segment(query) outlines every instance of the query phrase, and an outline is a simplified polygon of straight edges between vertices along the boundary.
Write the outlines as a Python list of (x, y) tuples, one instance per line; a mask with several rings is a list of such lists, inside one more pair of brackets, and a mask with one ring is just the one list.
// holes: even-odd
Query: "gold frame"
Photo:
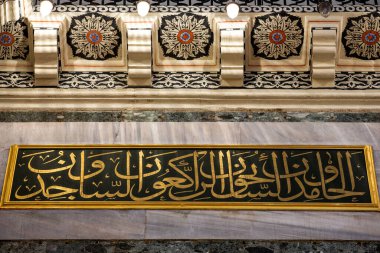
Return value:
[[(379, 197), (376, 178), (372, 147), (369, 145), (12, 145), (10, 149), (0, 204), (0, 208), (5, 209), (177, 209), (220, 210), (297, 210), (320, 211), (380, 211)], [(164, 201), (160, 202), (144, 201), (137, 202), (125, 201), (117, 201), (117, 203), (100, 201), (81, 201), (71, 202), (51, 201), (47, 202), (23, 201), (10, 201), (11, 188), (13, 183), (13, 179), (18, 151), (21, 148), (57, 148), (61, 149), (82, 148), (102, 149), (123, 148), (175, 148), (179, 149), (200, 148), (224, 148), (281, 149), (362, 149), (364, 152), (369, 187), (371, 198), (371, 203), (314, 203), (310, 202), (306, 203), (289, 203), (267, 202), (263, 203), (239, 202), (204, 202), (188, 201), (172, 202)]]

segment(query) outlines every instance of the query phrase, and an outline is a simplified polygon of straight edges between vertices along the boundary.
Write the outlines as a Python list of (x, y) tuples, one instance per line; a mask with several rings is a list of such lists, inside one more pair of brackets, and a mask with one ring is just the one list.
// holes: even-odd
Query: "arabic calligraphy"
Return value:
[(361, 148), (277, 148), (236, 146), (186, 147), (156, 147), (152, 146), (138, 147), (71, 148), (59, 147), (30, 148), (26, 147), (18, 149), (13, 171), (13, 178), (10, 188), (8, 201), (13, 202), (31, 201), (38, 202), (52, 202), (121, 201), (142, 203), (188, 202), (279, 203), (373, 203), (372, 191), (367, 168), (365, 150)]

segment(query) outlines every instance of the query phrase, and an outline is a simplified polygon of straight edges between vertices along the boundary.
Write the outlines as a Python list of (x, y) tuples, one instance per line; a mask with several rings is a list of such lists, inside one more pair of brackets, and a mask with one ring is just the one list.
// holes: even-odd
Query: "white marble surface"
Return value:
[[(293, 211), (187, 211), (137, 210), (133, 211), (123, 210), (0, 210), (0, 239), (150, 239), (251, 239), (334, 240), (380, 240), (380, 212), (315, 212)], [(128, 144), (328, 144), (373, 144), (378, 183), (380, 180), (380, 123), (230, 123), (226, 122), (214, 123), (163, 123), (157, 122), (71, 123), (0, 123), (0, 181), (2, 185), (9, 148), (10, 144), (111, 144), (115, 143)]]

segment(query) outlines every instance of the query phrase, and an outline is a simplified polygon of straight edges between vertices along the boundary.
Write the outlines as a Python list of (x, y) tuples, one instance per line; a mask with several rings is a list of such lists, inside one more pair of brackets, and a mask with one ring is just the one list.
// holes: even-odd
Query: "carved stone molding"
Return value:
[(212, 91), (201, 89), (147, 89), (143, 88), (117, 89), (108, 89), (104, 90), (94, 89), (43, 89), (39, 88), (31, 89), (26, 88), (14, 89), (0, 89), (0, 110), (6, 111), (23, 110), (27, 107), (29, 111), (47, 111), (62, 110), (67, 111), (78, 110), (82, 111), (107, 110), (144, 110), (203, 111), (242, 111), (246, 110), (265, 111), (281, 110), (302, 112), (303, 111), (325, 111), (380, 112), (380, 90), (358, 90), (354, 92), (347, 90), (317, 89), (295, 90), (278, 89), (280, 90), (264, 89), (217, 89)]
[(319, 88), (324, 87), (326, 88), (335, 86), (335, 71), (336, 65), (337, 43), (337, 33), (336, 29), (313, 29), (312, 34), (312, 50), (311, 63), (312, 85), (313, 88)]

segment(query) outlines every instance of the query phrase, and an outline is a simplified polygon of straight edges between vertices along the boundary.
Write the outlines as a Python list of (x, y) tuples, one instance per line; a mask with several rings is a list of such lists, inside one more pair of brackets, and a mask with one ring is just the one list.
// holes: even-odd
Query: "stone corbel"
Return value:
[(31, 1), (29, 0), (0, 0), (0, 26), (4, 25), (8, 22), (15, 21), (23, 17), (26, 17), (31, 11)]
[(58, 57), (58, 39), (59, 23), (33, 23), (32, 21), (32, 25), (34, 34), (34, 64), (35, 82), (35, 86), (58, 86), (58, 74), (59, 70)]
[(335, 72), (336, 66), (337, 44), (337, 33), (336, 29), (330, 29), (322, 28), (320, 29), (316, 28), (312, 30), (311, 72), (312, 78), (312, 88), (331, 88), (335, 86)]
[(5, 25), (6, 23), (11, 21), (15, 21), (21, 18), (21, 11), (20, 2), (16, 0), (5, 0), (2, 4), (0, 0), (0, 25)]
[(127, 32), (127, 41), (128, 83), (128, 87), (150, 87), (152, 84), (152, 30), (154, 26), (154, 20), (151, 22), (141, 22), (143, 21), (128, 22), (126, 26)]
[(245, 30), (248, 23), (248, 19), (247, 21), (235, 22), (222, 22), (218, 23), (218, 27), (220, 34), (220, 52), (221, 62), (220, 60), (221, 68), (221, 87), (242, 87), (244, 79), (244, 66), (245, 42), (244, 44), (245, 36)]

